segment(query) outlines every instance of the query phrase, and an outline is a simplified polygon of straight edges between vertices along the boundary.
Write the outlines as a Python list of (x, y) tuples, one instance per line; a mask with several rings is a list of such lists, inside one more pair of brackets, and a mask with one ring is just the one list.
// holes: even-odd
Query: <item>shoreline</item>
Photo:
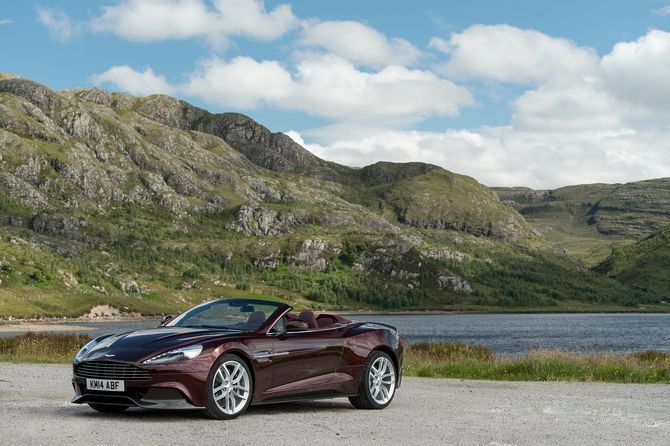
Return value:
[[(158, 324), (162, 316), (141, 316), (123, 315), (64, 317), (52, 318), (48, 317), (24, 319), (0, 319), (0, 333), (17, 332), (54, 332), (98, 330), (98, 327), (90, 327), (76, 324), (94, 323), (99, 324), (125, 322), (149, 322), (154, 321)], [(420, 310), (390, 311), (368, 310), (349, 310), (337, 311), (322, 310), (313, 312), (317, 314), (334, 314), (351, 317), (366, 315), (395, 316), (437, 315), (500, 314), (666, 314), (670, 312), (653, 311), (557, 311), (553, 312), (543, 311), (531, 311), (482, 312), (458, 310)]]
[[(581, 309), (554, 311), (512, 309), (508, 311), (484, 311), (462, 310), (409, 310), (395, 311), (366, 309), (368, 310), (310, 310), (317, 314), (356, 315), (432, 315), (504, 314), (669, 314), (670, 310), (666, 311), (624, 310), (600, 311), (590, 311)], [(87, 315), (76, 317), (46, 317), (30, 318), (0, 317), (0, 331), (12, 331), (2, 329), (6, 327), (31, 325), (48, 326), (70, 323), (99, 323), (149, 321), (160, 321), (163, 315), (142, 316), (127, 314), (116, 314), (112, 315), (93, 316)]]
[(87, 317), (68, 318), (67, 317), (55, 318), (23, 319), (0, 320), (0, 333), (13, 332), (53, 332), (97, 330), (99, 327), (93, 327), (73, 325), (63, 325), (66, 324), (89, 323), (105, 323), (124, 322), (153, 321), (160, 322), (161, 316), (107, 316)]
[(369, 314), (372, 315), (419, 315), (442, 314), (670, 314), (670, 309), (665, 311), (629, 310), (593, 311), (580, 309), (555, 311), (511, 309), (508, 311), (487, 311), (465, 310), (404, 310), (400, 311), (368, 310), (345, 310), (339, 311), (319, 310), (314, 312), (319, 314), (326, 313), (344, 315)]

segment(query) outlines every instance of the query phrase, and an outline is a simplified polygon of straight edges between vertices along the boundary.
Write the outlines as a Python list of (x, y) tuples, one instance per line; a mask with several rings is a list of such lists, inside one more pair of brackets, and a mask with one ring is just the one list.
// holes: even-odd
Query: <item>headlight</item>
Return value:
[(202, 345), (193, 345), (191, 346), (183, 347), (160, 354), (142, 362), (145, 364), (156, 364), (174, 362), (183, 360), (196, 358), (201, 353), (203, 348)]
[(83, 360), (83, 359), (91, 348), (92, 348), (97, 344), (97, 340), (92, 340), (94, 341), (91, 341), (82, 348), (79, 351), (76, 355), (74, 359), (74, 364), (78, 363)]

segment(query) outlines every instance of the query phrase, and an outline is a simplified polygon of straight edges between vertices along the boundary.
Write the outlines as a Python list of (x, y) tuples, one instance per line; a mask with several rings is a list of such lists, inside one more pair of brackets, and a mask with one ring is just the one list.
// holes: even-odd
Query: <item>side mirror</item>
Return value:
[(308, 328), (307, 324), (305, 321), (298, 319), (290, 319), (286, 324), (286, 330), (287, 332), (291, 332), (306, 331)]
[(168, 322), (173, 319), (173, 316), (171, 315), (165, 315), (161, 320), (159, 327), (163, 326)]

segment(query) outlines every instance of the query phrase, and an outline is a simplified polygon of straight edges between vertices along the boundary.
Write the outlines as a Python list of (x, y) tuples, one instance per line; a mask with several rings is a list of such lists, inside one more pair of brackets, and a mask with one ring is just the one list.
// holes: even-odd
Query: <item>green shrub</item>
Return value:
[(43, 332), (39, 333), (28, 332), (24, 335), (13, 337), (6, 337), (0, 338), (0, 360), (18, 360), (34, 362), (59, 363), (68, 363), (73, 361), (74, 357), (79, 350), (92, 339), (86, 334), (60, 333), (56, 334)]

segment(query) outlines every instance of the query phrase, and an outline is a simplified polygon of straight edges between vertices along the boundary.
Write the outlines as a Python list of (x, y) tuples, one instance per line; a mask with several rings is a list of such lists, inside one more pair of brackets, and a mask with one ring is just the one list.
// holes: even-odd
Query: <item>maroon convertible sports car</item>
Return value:
[(336, 315), (322, 314), (317, 317), (310, 311), (292, 314), (292, 307), (282, 303), (259, 300), (236, 299), (214, 301), (199, 305), (174, 318), (167, 316), (158, 328), (98, 337), (80, 350), (74, 360), (72, 383), (76, 394), (73, 403), (84, 403), (101, 412), (120, 412), (131, 406), (161, 409), (202, 409), (207, 416), (219, 419), (231, 419), (243, 413), (249, 405), (347, 396), (355, 408), (382, 409), (391, 403), (396, 389), (400, 386), (403, 347), (395, 328), (384, 324), (353, 322)]

